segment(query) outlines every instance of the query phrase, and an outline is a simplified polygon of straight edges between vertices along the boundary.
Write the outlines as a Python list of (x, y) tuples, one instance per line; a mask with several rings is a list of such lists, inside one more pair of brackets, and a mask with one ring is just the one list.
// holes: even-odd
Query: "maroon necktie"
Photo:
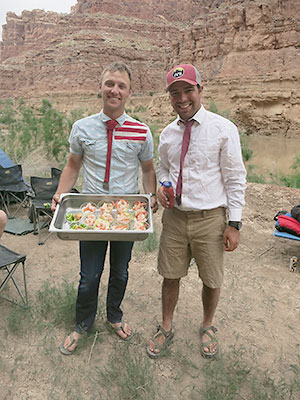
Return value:
[(182, 141), (182, 145), (180, 161), (180, 169), (176, 187), (176, 201), (179, 206), (181, 204), (182, 186), (182, 171), (185, 157), (188, 150), (189, 144), (190, 142), (191, 128), (194, 122), (194, 120), (184, 121), (185, 128), (183, 137)]
[(104, 188), (108, 190), (108, 185), (110, 174), (111, 157), (112, 147), (113, 131), (116, 125), (118, 124), (116, 120), (109, 120), (106, 122), (107, 126), (107, 152), (106, 167), (104, 183)]

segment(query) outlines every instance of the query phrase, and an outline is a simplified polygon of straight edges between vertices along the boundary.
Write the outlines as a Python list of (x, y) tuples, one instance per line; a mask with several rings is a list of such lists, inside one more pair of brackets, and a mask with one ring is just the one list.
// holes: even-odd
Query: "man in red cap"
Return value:
[[(162, 220), (163, 225), (158, 258), (158, 271), (163, 276), (162, 293), (162, 322), (147, 347), (148, 356), (155, 358), (161, 356), (172, 341), (174, 334), (172, 327), (173, 315), (179, 295), (180, 279), (187, 275), (192, 258), (194, 258), (198, 268), (199, 276), (203, 283), (202, 296), (203, 314), (200, 326), (200, 352), (205, 357), (214, 357), (218, 352), (218, 345), (215, 334), (217, 330), (212, 323), (220, 296), (220, 290), (223, 280), (223, 262), (224, 250), (230, 252), (236, 249), (240, 240), (241, 219), (246, 185), (246, 172), (242, 158), (238, 129), (232, 122), (205, 109), (201, 102), (203, 88), (198, 70), (191, 64), (183, 64), (171, 69), (167, 75), (167, 88), (171, 104), (179, 116), (163, 130), (160, 136), (158, 177), (162, 185), (158, 191), (158, 198), (164, 209)], [(174, 189), (175, 207), (171, 209), (169, 200), (163, 191), (165, 181), (171, 181)]]

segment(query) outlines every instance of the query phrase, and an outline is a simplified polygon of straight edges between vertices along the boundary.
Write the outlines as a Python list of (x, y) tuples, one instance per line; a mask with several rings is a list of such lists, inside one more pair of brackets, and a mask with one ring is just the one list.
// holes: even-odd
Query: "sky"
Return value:
[(69, 13), (72, 6), (76, 4), (78, 0), (0, 0), (0, 38), (2, 38), (2, 25), (6, 24), (6, 13), (9, 11), (15, 12), (17, 15), (21, 15), (22, 11), (26, 10), (30, 11), (34, 9), (41, 9), (45, 11), (52, 11), (64, 13)]

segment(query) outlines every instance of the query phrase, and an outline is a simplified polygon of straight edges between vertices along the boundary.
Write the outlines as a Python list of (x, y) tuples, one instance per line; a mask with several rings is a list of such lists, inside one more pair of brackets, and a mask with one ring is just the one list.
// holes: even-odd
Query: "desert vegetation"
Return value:
[[(145, 347), (154, 324), (153, 315), (158, 312), (158, 282), (157, 273), (150, 266), (155, 265), (159, 238), (159, 226), (145, 241), (135, 243), (132, 263), (139, 286), (129, 286), (126, 302), (127, 312), (136, 327), (136, 333), (133, 341), (128, 343), (120, 342), (114, 337), (109, 337), (105, 324), (105, 282), (100, 289), (99, 310), (93, 332), (84, 337), (78, 350), (71, 359), (66, 359), (58, 352), (58, 343), (73, 327), (77, 283), (72, 277), (76, 275), (78, 266), (74, 243), (65, 246), (66, 252), (62, 262), (56, 259), (58, 250), (64, 245), (60, 242), (45, 246), (46, 262), (43, 272), (40, 260), (41, 250), (34, 248), (31, 263), (36, 269), (31, 275), (31, 282), (35, 282), (35, 289), (30, 289), (30, 306), (25, 309), (2, 302), (0, 353), (0, 372), (6, 385), (4, 399), (40, 399), (32, 390), (27, 393), (26, 388), (42, 386), (47, 399), (96, 400), (117, 397), (127, 400), (185, 399), (200, 400), (298, 400), (300, 396), (300, 354), (292, 360), (286, 359), (280, 348), (274, 357), (277, 361), (265, 367), (255, 352), (250, 352), (246, 342), (241, 343), (239, 333), (232, 328), (225, 336), (228, 344), (224, 346), (219, 357), (213, 361), (201, 359), (193, 330), (192, 316), (187, 314), (183, 318), (177, 341), (159, 361), (150, 360), (146, 354)], [(10, 99), (0, 104), (0, 133), (1, 147), (15, 163), (21, 163), (27, 154), (38, 148), (63, 167), (68, 149), (68, 135), (74, 121), (88, 114), (85, 110), (77, 109), (67, 114), (56, 110), (49, 101), (43, 100), (38, 108), (29, 107), (21, 99), (17, 104)], [(233, 311), (237, 301), (231, 302), (229, 295), (234, 297), (239, 288), (237, 270), (229, 265), (227, 284), (224, 304), (220, 312), (220, 325), (228, 312), (232, 324), (245, 318), (249, 304), (242, 298), (240, 311)], [(300, 160), (298, 156), (294, 163), (294, 174), (290, 176), (272, 176), (267, 178), (281, 185), (300, 188)], [(267, 296), (262, 304), (263, 312), (274, 312), (277, 300), (275, 293)], [(247, 136), (240, 132), (244, 161), (251, 161), (252, 152), (247, 143)], [(153, 121), (150, 125), (154, 139), (156, 160), (159, 134), (159, 122)], [(257, 276), (249, 277), (254, 289), (266, 290)], [(263, 183), (266, 178), (253, 175), (248, 164), (248, 181)], [(194, 295), (200, 297), (194, 285), (198, 278), (193, 275), (191, 281), (186, 284), (192, 286)], [(265, 331), (261, 329), (257, 332), (258, 348), (264, 339)], [(131, 110), (137, 117), (146, 111), (144, 107), (137, 107)], [(59, 263), (63, 263), (61, 270), (51, 271)], [(267, 350), (265, 342), (257, 353)], [(212, 103), (211, 110), (219, 113), (217, 107)], [(252, 272), (244, 271), (243, 279)], [(247, 322), (254, 325), (258, 320), (253, 321)], [(300, 350), (295, 343), (295, 352)], [(229, 113), (221, 113), (230, 118)], [(152, 292), (152, 285), (157, 287)], [(14, 381), (19, 388), (14, 387)]]
[[(21, 99), (17, 102), (10, 99), (0, 100), (0, 139), (1, 147), (15, 163), (21, 163), (25, 156), (38, 148), (46, 154), (49, 159), (54, 159), (61, 167), (65, 164), (66, 156), (69, 150), (68, 138), (72, 125), (76, 120), (88, 115), (88, 111), (80, 108), (72, 110), (67, 114), (57, 110), (48, 100), (42, 100), (40, 106), (36, 108), (28, 105)], [(295, 157), (291, 165), (292, 173), (288, 174), (279, 173), (279, 174), (270, 173), (266, 176), (255, 172), (255, 165), (251, 164), (251, 160), (253, 153), (247, 142), (247, 135), (240, 129), (240, 136), (243, 159), (246, 162), (248, 174), (247, 179), (250, 182), (263, 183), (271, 183), (289, 187), (300, 188), (300, 155)], [(154, 155), (157, 162), (158, 155), (157, 150), (159, 138), (159, 129), (160, 125), (157, 120), (148, 122), (153, 135), (155, 146), (155, 150)], [(148, 109), (143, 105), (139, 105), (127, 110), (134, 118), (141, 120), (140, 113), (144, 114)], [(228, 110), (220, 111), (214, 102), (210, 102), (209, 110), (232, 120)]]

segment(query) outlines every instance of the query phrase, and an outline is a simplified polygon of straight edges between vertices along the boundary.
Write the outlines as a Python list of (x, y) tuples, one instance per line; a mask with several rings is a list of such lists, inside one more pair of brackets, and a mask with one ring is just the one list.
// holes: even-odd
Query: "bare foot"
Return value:
[[(156, 333), (153, 337), (153, 339), (149, 341), (149, 345), (147, 349), (148, 354), (151, 356), (151, 353), (154, 353), (155, 355), (159, 356), (166, 348), (169, 344), (173, 338), (174, 334), (171, 328), (169, 331), (165, 331), (161, 326), (159, 326)], [(152, 354), (152, 358), (153, 357), (155, 356)]]
[(82, 335), (74, 331), (73, 333), (67, 336), (62, 346), (65, 351), (66, 349), (66, 352), (73, 353), (77, 347), (78, 346), (78, 342), (80, 339)]
[(217, 354), (218, 350), (218, 344), (216, 339), (215, 334), (217, 330), (214, 326), (210, 326), (206, 328), (205, 328), (201, 326), (200, 330), (201, 346), (201, 351), (202, 355), (210, 357), (212, 357)]
[[(122, 322), (119, 323), (114, 324), (110, 324), (114, 331), (121, 339), (125, 340), (132, 336), (133, 331), (129, 325), (130, 324), (124, 323), (122, 328)], [(116, 329), (116, 328), (120, 328), (121, 329)]]
[[(160, 330), (158, 330), (154, 337), (157, 341), (159, 343), (160, 349), (163, 346), (166, 339), (167, 338), (163, 335), (162, 335)], [(156, 354), (160, 353), (160, 350), (155, 343), (151, 340), (149, 342), (149, 349)]]

